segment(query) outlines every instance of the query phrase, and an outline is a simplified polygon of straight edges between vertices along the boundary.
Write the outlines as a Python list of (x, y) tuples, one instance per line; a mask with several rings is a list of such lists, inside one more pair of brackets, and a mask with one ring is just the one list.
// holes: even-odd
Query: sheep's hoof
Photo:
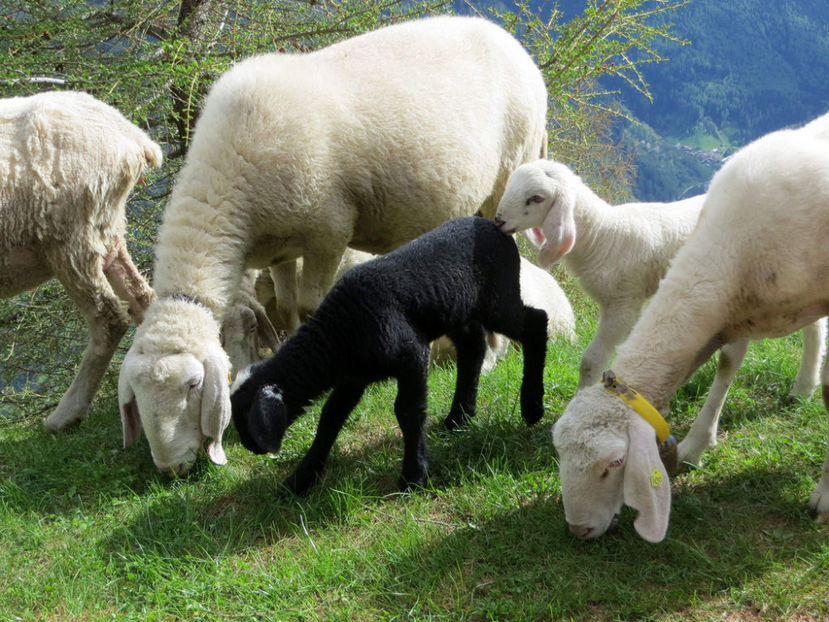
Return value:
[(426, 484), (428, 481), (428, 475), (424, 473), (413, 478), (408, 478), (404, 475), (401, 475), (398, 480), (398, 486), (401, 491), (410, 491), (425, 488)]
[(819, 489), (813, 492), (809, 500), (808, 509), (809, 516), (815, 521), (819, 523), (829, 523), (829, 499)]
[(68, 415), (56, 410), (44, 420), (44, 426), (47, 431), (53, 432), (66, 431), (78, 427), (85, 417), (75, 414), (70, 414)]
[(283, 486), (288, 492), (298, 496), (306, 496), (308, 492), (317, 480), (318, 476), (311, 475), (311, 476), (301, 474), (297, 472), (294, 472), (283, 481)]
[(451, 413), (444, 419), (444, 427), (451, 432), (468, 423), (471, 418), (471, 415), (464, 412), (463, 410), (458, 413)]

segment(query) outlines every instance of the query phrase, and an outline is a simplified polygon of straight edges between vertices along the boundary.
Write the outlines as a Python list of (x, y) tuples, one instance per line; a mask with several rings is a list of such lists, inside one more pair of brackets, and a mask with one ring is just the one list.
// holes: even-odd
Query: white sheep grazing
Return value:
[[(125, 244), (125, 202), (145, 168), (159, 166), (163, 157), (160, 147), (115, 109), (83, 92), (47, 92), (42, 94), (0, 100), (0, 297), (6, 298), (30, 289), (54, 277), (59, 280), (88, 323), (89, 342), (73, 382), (45, 423), (49, 430), (59, 430), (83, 420), (117, 346), (132, 320), (139, 324), (154, 293), (133, 264)], [(129, 306), (126, 312), (122, 300)]]
[[(829, 250), (824, 239), (829, 223), (829, 114), (800, 129), (773, 132), (738, 151), (714, 177), (695, 231), (676, 255), (658, 290), (618, 352), (613, 371), (621, 382), (637, 390), (657, 411), (666, 412), (673, 393), (692, 372), (723, 344), (788, 334), (829, 313), (829, 289), (824, 276), (829, 273)], [(553, 435), (558, 454), (565, 515), (572, 531), (581, 538), (595, 538), (605, 531), (624, 502), (639, 511), (634, 526), (644, 539), (655, 542), (665, 538), (670, 508), (670, 482), (659, 457), (653, 428), (617, 395), (597, 383), (578, 392), (555, 425)], [(829, 520), (829, 453), (823, 474), (808, 504), (819, 520)], [(823, 368), (823, 402), (829, 401), (829, 371)]]
[[(560, 259), (570, 273), (577, 277), (581, 286), (599, 305), (600, 313), (597, 331), (583, 355), (580, 368), (579, 389), (597, 382), (616, 348), (629, 333), (647, 300), (654, 294), (673, 257), (694, 229), (703, 205), (704, 195), (670, 203), (633, 203), (611, 206), (596, 194), (567, 165), (547, 160), (538, 160), (520, 166), (512, 175), (497, 210), (496, 220), (506, 232), (524, 231), (532, 242), (541, 248), (538, 260), (545, 266)], [(793, 395), (808, 396), (818, 384), (821, 364), (825, 351), (826, 319), (803, 328), (804, 349), (801, 366), (792, 389)], [(727, 345), (726, 360), (722, 361), (704, 409), (717, 419), (734, 374), (739, 367), (747, 344)]]
[[(206, 437), (212, 437), (207, 453), (215, 463), (225, 461), (220, 439), (229, 415), (225, 386), (229, 363), (218, 342), (218, 324), (246, 268), (275, 267), (277, 304), (300, 309), (285, 312), (291, 326), (315, 309), (330, 286), (346, 245), (377, 254), (390, 250), (455, 216), (481, 211), (491, 217), (512, 169), (545, 151), (546, 90), (539, 70), (520, 44), (502, 28), (481, 18), (435, 17), (390, 26), (308, 54), (266, 54), (240, 62), (213, 85), (197, 124), (192, 143), (164, 214), (156, 252), (154, 286), (160, 299), (152, 305), (121, 368), (120, 399), (126, 445), (134, 441), (143, 422), (157, 467), (168, 472), (187, 472)], [(296, 258), (305, 258), (298, 293), (289, 286), (296, 282)], [(199, 332), (181, 336), (197, 324)]]

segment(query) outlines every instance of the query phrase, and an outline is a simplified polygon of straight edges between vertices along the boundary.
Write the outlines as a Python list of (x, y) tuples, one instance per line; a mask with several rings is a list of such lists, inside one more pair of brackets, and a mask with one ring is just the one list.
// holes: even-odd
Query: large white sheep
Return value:
[(159, 166), (163, 157), (160, 147), (115, 109), (83, 92), (47, 92), (35, 96), (0, 99), (0, 297), (9, 297), (57, 277), (88, 323), (89, 341), (74, 381), (44, 424), (51, 430), (59, 430), (83, 420), (111, 358), (132, 319), (139, 324), (154, 294), (132, 262), (125, 244), (125, 202), (146, 167)]
[[(623, 503), (639, 510), (634, 526), (643, 538), (656, 542), (665, 538), (670, 507), (670, 484), (654, 443), (655, 429), (642, 417), (654, 415), (645, 402), (664, 414), (676, 389), (712, 352), (727, 343), (788, 334), (828, 314), (829, 294), (825, 277), (829, 272), (829, 249), (825, 242), (825, 231), (829, 230), (829, 114), (800, 129), (774, 132), (740, 149), (713, 178), (697, 228), (677, 254), (657, 292), (617, 354), (614, 370), (620, 382), (640, 392), (637, 411), (620, 397), (620, 388), (593, 385), (578, 392), (554, 427), (553, 440), (558, 451), (565, 515), (572, 531), (581, 538), (595, 538), (604, 532)], [(808, 504), (820, 520), (829, 519), (829, 453), (822, 476)], [(824, 403), (829, 397), (829, 372), (823, 368)]]
[[(539, 261), (546, 265), (561, 259), (566, 269), (578, 279), (581, 286), (599, 305), (600, 313), (597, 331), (583, 355), (580, 368), (579, 389), (597, 382), (616, 348), (629, 333), (647, 300), (654, 294), (673, 257), (694, 229), (703, 205), (704, 195), (669, 203), (629, 203), (612, 206), (597, 195), (567, 165), (543, 159), (521, 165), (511, 176), (496, 213), (496, 222), (507, 232), (524, 231), (532, 242), (540, 248)], [(804, 348), (801, 366), (792, 389), (793, 395), (808, 396), (818, 384), (826, 337), (826, 319), (821, 320), (803, 330)], [(745, 352), (746, 343), (729, 345), (705, 408), (717, 417), (733, 376)]]
[[(291, 326), (315, 309), (329, 288), (346, 245), (377, 254), (392, 249), (448, 219), (479, 210), (491, 217), (512, 169), (544, 152), (546, 93), (540, 71), (516, 40), (496, 25), (480, 18), (437, 17), (389, 26), (309, 54), (256, 56), (240, 63), (216, 81), (207, 98), (160, 229), (153, 284), (160, 298), (151, 307), (122, 366), (119, 390), (126, 445), (134, 440), (143, 422), (157, 467), (180, 474), (190, 468), (205, 437), (212, 437), (207, 453), (215, 463), (225, 461), (220, 439), (229, 414), (226, 387), (228, 361), (218, 342), (218, 323), (238, 284), (244, 267), (275, 267), (277, 304), (299, 307), (286, 312)], [(299, 256), (304, 260), (298, 295), (290, 289)]]

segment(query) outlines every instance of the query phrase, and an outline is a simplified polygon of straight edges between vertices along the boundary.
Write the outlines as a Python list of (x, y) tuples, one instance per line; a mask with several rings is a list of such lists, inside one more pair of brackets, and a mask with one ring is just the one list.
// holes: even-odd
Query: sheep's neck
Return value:
[(608, 253), (607, 236), (602, 234), (614, 220), (608, 204), (576, 177), (574, 181), (577, 185), (574, 213), (574, 219), (576, 227), (576, 240), (575, 244), (568, 254), (564, 256), (563, 262), (570, 272), (579, 278), (584, 266), (595, 265), (613, 265), (606, 264), (607, 260), (604, 256)]
[[(240, 281), (243, 269), (244, 251), (238, 232), (241, 224), (230, 225), (229, 220), (234, 216), (215, 210), (209, 218), (205, 217), (204, 205), (189, 196), (172, 202), (165, 213), (165, 220), (160, 230), (154, 270), (153, 286), (159, 297), (174, 294), (184, 294), (197, 299), (211, 310), (216, 317), (221, 317)], [(199, 203), (200, 209), (187, 210), (187, 204)]]
[(664, 281), (626, 340), (619, 348), (613, 369), (617, 376), (638, 391), (658, 409), (664, 413), (678, 387), (723, 344), (721, 330), (714, 318), (723, 317), (722, 302), (716, 294), (721, 293), (715, 286), (709, 287), (702, 283), (694, 289), (683, 289), (683, 284), (676, 279), (671, 283)]
[(283, 392), (285, 400), (294, 416), (292, 421), (303, 412), (307, 406), (335, 384), (338, 372), (335, 366), (335, 360), (348, 360), (338, 356), (338, 345), (329, 341), (315, 326), (306, 323), (300, 327), (299, 331), (281, 346), (270, 363), (273, 367), (272, 380)]

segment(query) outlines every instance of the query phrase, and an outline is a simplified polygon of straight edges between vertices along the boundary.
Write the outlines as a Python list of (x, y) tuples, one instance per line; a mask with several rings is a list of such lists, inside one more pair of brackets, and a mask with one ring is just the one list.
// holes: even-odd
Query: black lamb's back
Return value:
[(452, 220), (385, 255), (355, 267), (345, 273), (331, 291), (315, 314), (315, 318), (336, 324), (346, 318), (359, 333), (378, 329), (380, 337), (400, 315), (421, 333), (423, 340), (430, 341), (472, 321), (488, 325), (492, 316), (497, 315), (500, 301), (517, 299), (520, 295), (519, 275), (520, 259), (514, 239), (499, 230), (491, 220), (470, 216)]

